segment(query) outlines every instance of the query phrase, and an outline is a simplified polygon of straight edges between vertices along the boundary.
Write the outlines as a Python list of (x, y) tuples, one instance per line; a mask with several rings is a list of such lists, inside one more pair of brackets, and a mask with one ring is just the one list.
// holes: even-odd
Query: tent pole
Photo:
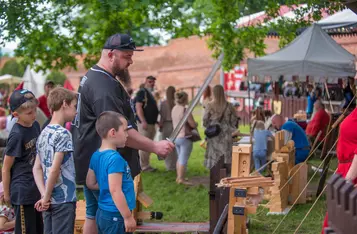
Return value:
[[(249, 123), (250, 139), (250, 144), (252, 144), (252, 133), (251, 124), (253, 124), (249, 121), (251, 121), (251, 114), (250, 99), (251, 99), (250, 92), (250, 78), (249, 74), (247, 78), (248, 88), (248, 114), (249, 118), (248, 123)], [(253, 102), (253, 107), (254, 105), (254, 100)]]
[(331, 110), (331, 113), (334, 113), (334, 111), (331, 101), (329, 90), (327, 84), (326, 80), (325, 83), (324, 83), (328, 99)]

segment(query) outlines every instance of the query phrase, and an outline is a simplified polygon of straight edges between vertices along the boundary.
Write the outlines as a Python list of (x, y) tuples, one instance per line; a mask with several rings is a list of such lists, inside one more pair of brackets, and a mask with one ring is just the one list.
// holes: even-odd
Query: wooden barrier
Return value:
[(284, 213), (288, 207), (288, 204), (306, 204), (306, 190), (303, 190), (307, 183), (307, 179), (308, 167), (306, 163), (302, 163), (295, 165), (295, 149), (294, 142), (290, 140), (285, 145), (284, 131), (280, 131), (275, 134), (275, 151), (272, 155), (272, 157), (275, 161), (272, 165), (272, 169), (274, 181), (275, 182), (274, 186), (270, 189), (270, 193), (267, 197), (271, 196), (270, 206), (269, 204), (270, 213)]
[(338, 174), (333, 174), (327, 183), (327, 196), (328, 216), (328, 220), (329, 228), (325, 228), (325, 234), (355, 234), (357, 229), (357, 190), (352, 183), (348, 183), (342, 176)]
[(259, 202), (260, 195), (259, 187), (269, 187), (273, 185), (273, 181), (269, 178), (258, 176), (250, 176), (250, 170), (252, 147), (250, 144), (241, 144), (237, 146), (233, 146), (232, 157), (231, 177), (222, 179), (217, 186), (220, 187), (230, 187), (228, 213), (228, 222), (227, 233), (238, 234), (247, 234), (247, 215), (256, 213), (257, 207), (258, 204), (254, 204), (249, 200), (252, 198)]

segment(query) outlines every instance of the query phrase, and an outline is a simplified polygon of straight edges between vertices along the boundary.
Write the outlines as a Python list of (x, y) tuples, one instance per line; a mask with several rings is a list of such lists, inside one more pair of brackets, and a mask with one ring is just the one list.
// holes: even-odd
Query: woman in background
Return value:
[(206, 128), (214, 124), (219, 124), (221, 129), (220, 134), (216, 136), (211, 138), (207, 138), (207, 149), (205, 153), (205, 158), (204, 165), (209, 169), (213, 167), (220, 159), (222, 157), (224, 157), (224, 161), (228, 170), (230, 171), (230, 166), (232, 159), (232, 144), (233, 142), (232, 133), (236, 131), (238, 120), (235, 109), (231, 103), (227, 102), (224, 91), (223, 86), (217, 84), (213, 89), (213, 100), (207, 104), (207, 106), (204, 111), (203, 126)]
[[(175, 105), (175, 94), (176, 90), (173, 86), (169, 86), (166, 90), (166, 100), (162, 101), (160, 107), (160, 112), (159, 131), (162, 132), (162, 140), (168, 139), (173, 130), (173, 126), (171, 114), (172, 110)], [(165, 162), (166, 168), (169, 171), (173, 171), (176, 169), (177, 155), (176, 150), (175, 150), (165, 158)]]
[[(175, 141), (176, 148), (178, 156), (177, 165), (177, 177), (176, 181), (178, 184), (193, 185), (185, 180), (185, 175), (187, 167), (187, 163), (193, 148), (193, 142), (185, 136), (185, 127), (183, 127), (179, 133)], [(173, 129), (178, 125), (179, 121), (183, 118), (186, 107), (188, 103), (188, 97), (187, 93), (182, 91), (175, 94), (175, 98), (176, 104), (172, 110), (172, 115)], [(189, 127), (193, 129), (197, 127), (197, 123), (195, 122), (191, 112), (187, 120)]]
[(206, 109), (207, 104), (212, 100), (212, 91), (210, 86), (207, 86), (207, 87), (204, 91), (200, 100), (200, 102), (204, 109), (205, 107)]

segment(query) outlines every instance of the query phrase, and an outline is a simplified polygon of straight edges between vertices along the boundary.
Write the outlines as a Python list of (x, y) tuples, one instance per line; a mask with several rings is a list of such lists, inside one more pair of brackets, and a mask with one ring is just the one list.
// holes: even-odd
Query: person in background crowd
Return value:
[[(310, 140), (310, 144), (314, 142), (317, 136), (320, 131), (322, 132), (318, 140), (321, 141), (324, 139), (330, 119), (329, 115), (328, 114), (325, 110), (324, 104), (323, 104), (321, 100), (317, 100), (314, 104), (314, 114), (312, 119), (308, 124), (306, 130), (306, 134)], [(320, 144), (321, 149), (322, 148), (322, 144)]]
[[(145, 87), (139, 91), (136, 95), (135, 103), (136, 111), (137, 115), (139, 119), (139, 132), (144, 136), (152, 140), (154, 139), (156, 132), (156, 126), (159, 113), (158, 107), (155, 99), (152, 93), (154, 89), (155, 85), (156, 78), (152, 76), (148, 76), (145, 81)], [(157, 170), (150, 165), (150, 154), (151, 153), (139, 150), (140, 160), (140, 164), (143, 171), (150, 172)]]
[(256, 170), (260, 169), (259, 173), (263, 172), (265, 168), (261, 168), (262, 166), (266, 164), (267, 160), (268, 138), (269, 137), (273, 137), (272, 133), (268, 130), (265, 130), (265, 126), (263, 121), (256, 121), (255, 127), (253, 135), (254, 136), (253, 153), (253, 157), (254, 161), (255, 169)]
[(313, 86), (312, 84), (308, 84), (307, 89), (308, 89), (307, 94), (307, 105), (306, 110), (307, 118), (310, 119), (313, 113), (314, 104), (316, 100), (316, 96), (314, 91), (313, 93)]
[(280, 115), (274, 115), (272, 118), (272, 125), (277, 131), (284, 130), (285, 132), (285, 142), (288, 142), (289, 140), (293, 140), (295, 144), (295, 150), (296, 148), (295, 157), (295, 164), (297, 164), (305, 161), (309, 154), (310, 150), (310, 146), (309, 141), (303, 129), (296, 123), (292, 121), (287, 121), (285, 122), (284, 118)]
[[(172, 115), (171, 117), (172, 110), (175, 105), (175, 94), (176, 90), (173, 86), (169, 86), (166, 90), (166, 100), (165, 100), (161, 103), (160, 110), (160, 114), (159, 129), (162, 133), (162, 139), (168, 139), (173, 130)], [(177, 155), (176, 151), (174, 150), (173, 152), (166, 157), (165, 161), (166, 169), (169, 171), (174, 170), (176, 169)]]
[[(183, 127), (179, 133), (175, 141), (176, 148), (178, 156), (177, 165), (176, 172), (177, 170), (177, 177), (176, 181), (178, 184), (191, 185), (191, 183), (185, 180), (185, 174), (187, 167), (188, 160), (192, 151), (193, 146), (193, 142), (185, 136), (185, 127)], [(182, 117), (183, 118), (186, 107), (188, 103), (188, 96), (186, 92), (182, 91), (180, 92), (176, 92), (175, 96), (176, 104), (173, 108), (171, 115), (173, 126), (175, 129)], [(187, 120), (188, 125), (193, 129), (197, 127), (197, 123), (194, 120), (192, 112)]]
[(141, 171), (139, 160), (138, 150), (142, 150), (148, 152), (152, 152), (160, 156), (164, 157), (173, 151), (174, 145), (168, 141), (155, 142), (137, 132), (137, 128), (134, 107), (131, 99), (124, 87), (115, 77), (120, 76), (121, 71), (128, 68), (133, 62), (132, 58), (135, 50), (137, 51), (135, 43), (129, 35), (119, 33), (109, 37), (106, 42), (101, 52), (101, 57), (97, 64), (90, 68), (81, 81), (78, 92), (79, 96), (77, 107), (77, 114), (72, 126), (72, 131), (75, 148), (74, 156), (76, 171), (76, 180), (77, 184), (84, 185), (84, 193), (86, 204), (86, 217), (83, 229), (83, 234), (97, 234), (95, 217), (98, 209), (98, 191), (93, 191), (87, 188), (85, 184), (86, 177), (89, 167), (90, 159), (95, 151), (100, 147), (101, 139), (96, 131), (95, 126), (96, 121), (102, 112), (107, 111), (114, 111), (123, 115), (128, 120), (128, 138), (126, 142), (126, 147), (117, 150), (128, 163), (130, 168), (132, 177), (135, 178)]
[(342, 109), (346, 109), (347, 107), (352, 110), (356, 107), (356, 99), (354, 99), (354, 97), (356, 94), (356, 89), (354, 77), (348, 77), (348, 79), (347, 84), (344, 85), (343, 90), (345, 101), (343, 106)]
[(253, 122), (256, 121), (261, 121), (265, 122), (265, 117), (263, 107), (259, 106), (254, 110), (253, 115), (251, 119), (251, 124), (255, 123)]
[[(15, 215), (13, 207), (9, 204), (0, 202), (0, 233), (5, 234), (14, 234), (15, 222)], [(1, 181), (0, 186), (0, 197), (2, 197), (4, 195), (3, 184)]]
[(236, 110), (231, 103), (227, 102), (224, 91), (223, 86), (219, 85), (215, 85), (213, 89), (213, 100), (208, 104), (204, 111), (203, 126), (206, 128), (214, 124), (219, 124), (221, 129), (219, 135), (211, 138), (207, 138), (207, 149), (205, 153), (205, 157), (204, 164), (206, 168), (210, 169), (219, 161), (221, 157), (224, 157), (224, 162), (228, 170), (230, 171), (232, 158), (232, 147), (233, 141), (232, 134), (236, 131), (238, 122), (238, 118), (236, 114)]
[(201, 97), (200, 102), (204, 109), (206, 107), (208, 103), (212, 100), (212, 91), (210, 86), (207, 86), (207, 87), (204, 91)]
[(50, 81), (46, 81), (44, 87), (45, 92), (44, 95), (40, 96), (38, 99), (39, 103), (38, 107), (42, 110), (46, 117), (49, 118), (51, 117), (51, 114), (47, 104), (47, 98), (50, 92), (55, 86), (54, 82), (49, 80)]

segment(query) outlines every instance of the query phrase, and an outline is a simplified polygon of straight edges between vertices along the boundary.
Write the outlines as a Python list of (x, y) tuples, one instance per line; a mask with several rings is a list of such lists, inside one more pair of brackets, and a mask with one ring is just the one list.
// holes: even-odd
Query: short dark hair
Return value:
[(74, 92), (65, 88), (61, 87), (57, 87), (50, 91), (47, 101), (48, 107), (52, 112), (57, 111), (62, 107), (64, 100), (69, 106), (73, 100), (77, 99), (77, 94)]
[(113, 128), (114, 128), (117, 132), (119, 128), (123, 123), (120, 119), (120, 118), (124, 118), (124, 116), (116, 112), (112, 111), (106, 111), (101, 113), (96, 122), (95, 128), (96, 127), (97, 134), (102, 138), (106, 138), (109, 130)]
[(156, 78), (155, 77), (150, 75), (151, 76), (146, 77), (147, 81), (148, 79), (152, 80), (156, 80)]
[(47, 86), (51, 88), (54, 88), (55, 87), (55, 83), (51, 80), (49, 80), (45, 82), (45, 86)]

